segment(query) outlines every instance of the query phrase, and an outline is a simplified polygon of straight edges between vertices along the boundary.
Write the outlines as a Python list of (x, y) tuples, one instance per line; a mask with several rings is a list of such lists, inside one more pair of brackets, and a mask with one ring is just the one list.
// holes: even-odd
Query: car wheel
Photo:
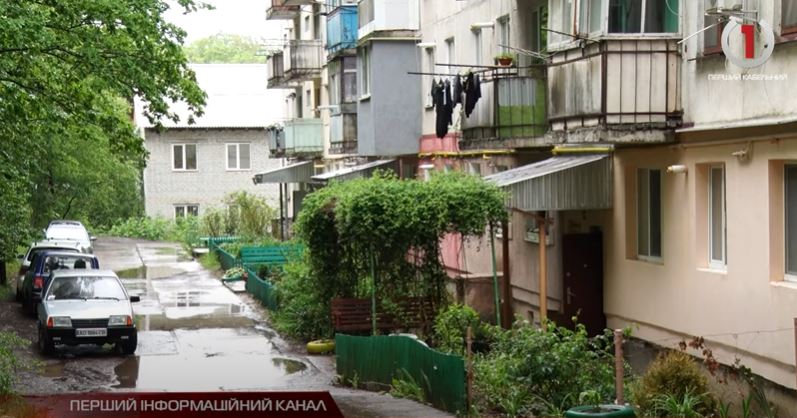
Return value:
[(134, 354), (137, 348), (137, 333), (134, 332), (130, 337), (130, 339), (126, 340), (119, 341), (116, 345), (118, 350), (124, 355), (130, 355)]
[(37, 302), (33, 301), (28, 298), (23, 298), (23, 308), (25, 313), (30, 316), (35, 316), (36, 312)]
[(38, 346), (41, 353), (45, 355), (52, 355), (55, 351), (55, 346), (53, 341), (51, 337), (47, 335), (46, 331), (43, 326), (39, 326), (38, 337)]
[(16, 294), (15, 299), (17, 302), (21, 302), (22, 300), (22, 294), (18, 286), (16, 288)]

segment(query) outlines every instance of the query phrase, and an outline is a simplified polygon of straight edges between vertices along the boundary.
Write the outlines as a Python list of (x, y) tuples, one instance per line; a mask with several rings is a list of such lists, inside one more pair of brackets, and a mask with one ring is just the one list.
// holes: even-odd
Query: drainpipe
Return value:
[(496, 325), (500, 326), (502, 324), (500, 310), (501, 309), (499, 293), (499, 288), (497, 276), (497, 263), (495, 245), (495, 236), (492, 220), (489, 225), (490, 233), (490, 242), (492, 262), (493, 288), (494, 293), (495, 315)]
[(280, 205), (279, 212), (279, 222), (280, 240), (283, 241), (285, 240), (284, 228), (283, 215), (284, 206), (283, 201), (283, 185), (281, 182), (279, 185), (279, 201)]
[(502, 237), (503, 269), (503, 293), (504, 300), (502, 308), (503, 308), (503, 327), (506, 329), (510, 329), (512, 325), (512, 299), (510, 263), (509, 233), (508, 220), (504, 220), (502, 223)]
[(547, 214), (542, 217), (538, 217), (537, 219), (539, 230), (539, 292), (540, 304), (539, 302), (541, 322), (542, 326), (547, 319), (547, 230), (547, 221), (546, 223)]
[(377, 335), (377, 326), (376, 303), (376, 284), (377, 280), (376, 278), (375, 261), (374, 252), (372, 248), (369, 253), (369, 261), (371, 273), (372, 283), (371, 307), (372, 309), (371, 315), (372, 325), (372, 335)]

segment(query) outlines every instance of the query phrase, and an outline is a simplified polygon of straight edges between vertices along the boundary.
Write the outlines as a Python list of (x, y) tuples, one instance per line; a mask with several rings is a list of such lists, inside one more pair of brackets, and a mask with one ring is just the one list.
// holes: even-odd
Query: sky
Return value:
[(186, 44), (219, 33), (237, 34), (252, 37), (258, 39), (268, 39), (281, 38), (281, 25), (277, 22), (266, 20), (266, 10), (269, 0), (203, 0), (216, 8), (212, 10), (207, 10), (186, 14), (182, 14), (182, 8), (173, 1), (169, 1), (171, 8), (166, 14), (166, 19), (187, 31)]

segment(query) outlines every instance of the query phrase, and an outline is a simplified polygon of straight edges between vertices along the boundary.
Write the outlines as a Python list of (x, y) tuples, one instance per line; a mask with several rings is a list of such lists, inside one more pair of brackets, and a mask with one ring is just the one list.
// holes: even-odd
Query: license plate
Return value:
[(88, 328), (86, 329), (76, 329), (76, 337), (103, 337), (107, 336), (107, 329), (103, 328)]

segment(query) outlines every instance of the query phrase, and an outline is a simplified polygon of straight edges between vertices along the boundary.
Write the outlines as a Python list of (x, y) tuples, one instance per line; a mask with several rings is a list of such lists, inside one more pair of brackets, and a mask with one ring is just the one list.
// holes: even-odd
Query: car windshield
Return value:
[(87, 300), (92, 299), (112, 299), (121, 300), (126, 299), (124, 291), (117, 279), (112, 277), (87, 276), (89, 277), (59, 277), (55, 279), (51, 285), (47, 298), (49, 300), (83, 299)]
[(48, 273), (54, 270), (69, 269), (81, 269), (92, 268), (92, 262), (91, 258), (80, 255), (76, 253), (75, 255), (49, 255), (44, 262), (44, 273)]
[(57, 239), (80, 240), (88, 240), (89, 238), (86, 232), (83, 228), (72, 226), (56, 226), (58, 225), (48, 228), (46, 235), (48, 239)]

